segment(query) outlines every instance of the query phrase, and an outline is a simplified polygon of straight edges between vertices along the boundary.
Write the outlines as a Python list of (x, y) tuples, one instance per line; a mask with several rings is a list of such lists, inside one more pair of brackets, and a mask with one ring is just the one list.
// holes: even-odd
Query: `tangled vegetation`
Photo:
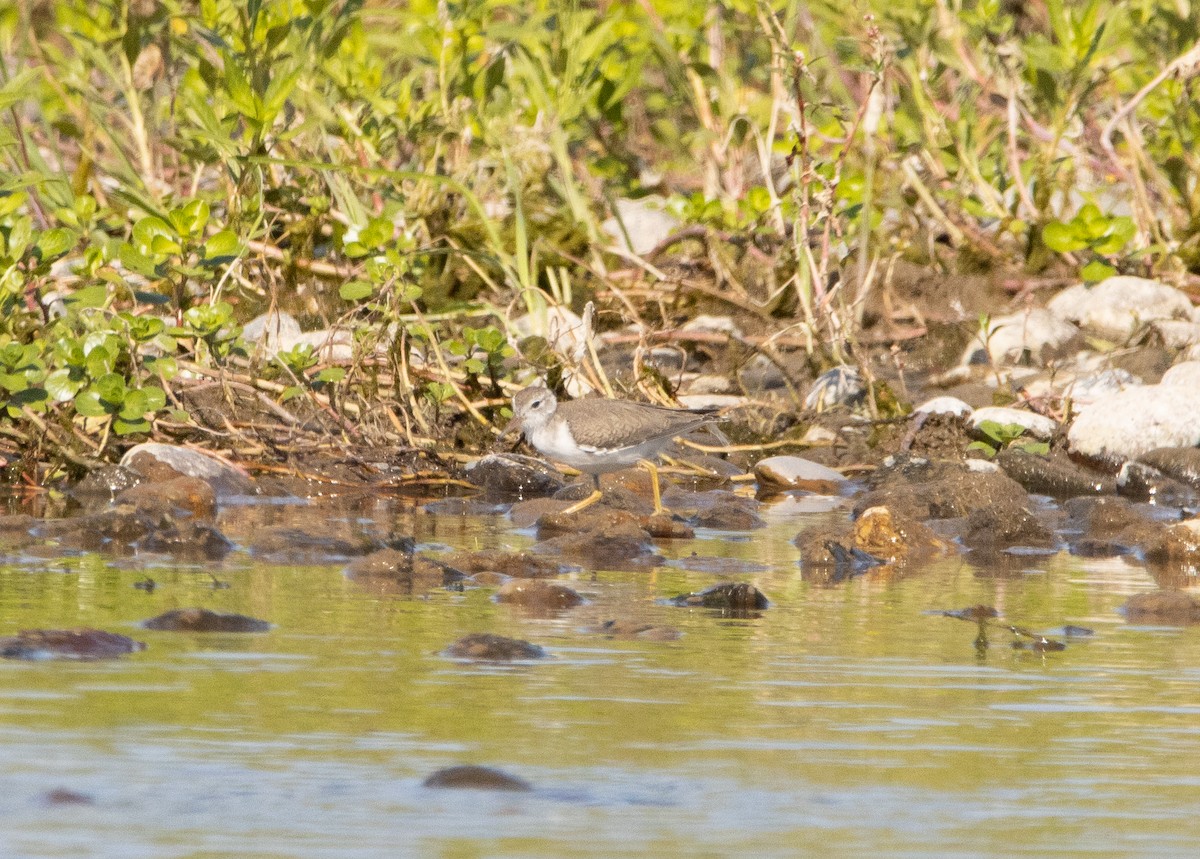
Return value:
[[(558, 302), (596, 302), (600, 328), (636, 320), (651, 330), (672, 326), (702, 299), (753, 317), (767, 333), (826, 362), (843, 360), (898, 259), (936, 271), (1004, 272), (1011, 276), (1153, 273), (1188, 285), (1200, 267), (1200, 106), (1192, 91), (1200, 62), (1200, 17), (1187, 3), (1046, 0), (871, 0), (858, 3), (648, 0), (594, 4), (576, 2), (257, 0), (17, 0), (0, 8), (0, 434), (12, 477), (41, 482), (151, 434), (227, 443), (242, 424), (198, 421), (188, 389), (215, 380), (253, 391), (295, 439), (309, 407), (326, 433), (419, 443), (449, 414), (483, 425), (499, 415), (512, 352), (511, 320)], [(353, 357), (334, 360), (304, 345), (273, 355), (242, 337), (240, 325), (268, 309), (288, 310), (308, 327), (339, 325), (353, 332)], [(661, 197), (682, 227), (652, 251), (634, 255), (608, 220), (618, 198)], [(526, 359), (549, 367), (566, 360), (535, 339), (519, 345)]]

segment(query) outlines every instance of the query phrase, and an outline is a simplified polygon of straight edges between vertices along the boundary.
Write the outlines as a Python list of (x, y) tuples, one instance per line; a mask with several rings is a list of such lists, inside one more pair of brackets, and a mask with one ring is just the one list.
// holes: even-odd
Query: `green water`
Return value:
[[(755, 561), (767, 569), (733, 577), (755, 582), (773, 602), (758, 618), (739, 620), (663, 605), (660, 599), (711, 585), (720, 576), (683, 569), (680, 560), (639, 573), (581, 570), (562, 579), (590, 598), (587, 605), (547, 620), (492, 601), (488, 588), (411, 597), (384, 594), (346, 580), (337, 566), (262, 566), (241, 553), (209, 568), (94, 557), (47, 560), (10, 556), (0, 571), (0, 634), (31, 627), (95, 626), (136, 636), (148, 650), (112, 663), (0, 663), (0, 857), (722, 856), (1196, 855), (1200, 839), (1200, 630), (1127, 626), (1115, 610), (1130, 594), (1155, 585), (1136, 565), (1067, 557), (1029, 558), (1028, 570), (998, 578), (953, 558), (900, 580), (860, 578), (830, 589), (806, 580), (790, 542), (801, 520), (768, 511), (772, 527), (747, 539), (714, 534), (661, 550), (677, 559), (697, 554)], [(433, 519), (378, 506), (318, 515), (394, 524), (414, 531), (430, 552), (449, 547), (523, 548), (532, 539), (497, 519)], [(980, 603), (996, 604), (1012, 621), (1040, 629), (1072, 623), (1094, 628), (1096, 636), (1046, 656), (1013, 650), (1005, 633), (977, 652), (974, 626), (925, 612)], [(275, 623), (270, 634), (206, 636), (140, 630), (137, 621), (190, 604), (249, 614)], [(453, 639), (477, 630), (512, 635), (544, 645), (552, 657), (532, 665), (475, 665), (438, 656)], [(461, 763), (495, 765), (534, 784), (530, 794), (426, 790), (420, 782), (440, 767)], [(608, 640), (588, 628), (613, 617), (673, 625), (685, 634), (674, 642)], [(266, 517), (285, 522), (299, 511), (226, 510), (222, 527), (237, 538)], [(59, 787), (88, 795), (92, 805), (47, 805), (45, 794)], [(152, 594), (132, 587), (148, 573), (159, 585)], [(214, 591), (208, 569), (231, 587)]]

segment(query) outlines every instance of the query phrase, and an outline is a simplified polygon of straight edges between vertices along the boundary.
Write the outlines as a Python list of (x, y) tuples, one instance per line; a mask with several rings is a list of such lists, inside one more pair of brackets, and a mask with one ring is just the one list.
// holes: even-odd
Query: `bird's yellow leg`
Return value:
[(592, 476), (594, 487), (593, 493), (587, 497), (563, 510), (562, 513), (564, 515), (577, 513), (586, 508), (601, 500), (603, 496), (600, 487), (599, 474), (593, 474)]
[(662, 504), (661, 497), (660, 485), (657, 467), (650, 460), (643, 459), (637, 464), (647, 470), (651, 478), (654, 504), (654, 514), (658, 515), (665, 512)]
[(595, 489), (589, 496), (562, 510), (562, 515), (574, 514), (592, 505), (602, 499), (603, 495), (599, 489)]

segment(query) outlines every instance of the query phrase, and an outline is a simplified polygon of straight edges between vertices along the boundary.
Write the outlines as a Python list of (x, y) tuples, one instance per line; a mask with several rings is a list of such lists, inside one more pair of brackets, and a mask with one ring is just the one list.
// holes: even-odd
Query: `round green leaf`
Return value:
[(373, 288), (371, 284), (362, 280), (355, 280), (343, 284), (339, 290), (339, 294), (342, 299), (348, 301), (358, 301), (370, 297), (373, 293)]

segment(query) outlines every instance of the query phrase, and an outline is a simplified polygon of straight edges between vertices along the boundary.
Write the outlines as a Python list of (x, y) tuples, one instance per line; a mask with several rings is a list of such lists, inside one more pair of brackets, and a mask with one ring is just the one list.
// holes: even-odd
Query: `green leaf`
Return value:
[(139, 251), (143, 253), (152, 253), (155, 239), (161, 239), (165, 245), (173, 245), (178, 248), (177, 235), (173, 227), (158, 217), (152, 216), (147, 216), (136, 222), (132, 231), (133, 242)]
[(143, 366), (145, 370), (153, 375), (161, 375), (165, 380), (169, 381), (175, 377), (179, 371), (178, 364), (175, 358), (169, 356), (157, 357), (150, 356), (143, 359)]
[(148, 399), (144, 391), (137, 389), (127, 391), (117, 415), (125, 420), (136, 420), (141, 418), (146, 412), (150, 411)]
[(94, 390), (90, 388), (77, 394), (74, 398), (74, 409), (80, 415), (86, 417), (102, 417), (110, 414), (109, 408), (101, 402), (100, 395)]
[(995, 456), (996, 452), (996, 448), (981, 441), (974, 441), (967, 445), (967, 450), (977, 450), (981, 451), (989, 458)]
[(204, 256), (207, 261), (216, 261), (236, 257), (241, 253), (241, 246), (237, 236), (233, 231), (223, 230), (210, 237), (204, 246)]
[(1087, 282), (1092, 283), (1102, 281), (1117, 274), (1117, 270), (1111, 266), (1098, 260), (1093, 260), (1084, 267), (1080, 273), (1082, 278)]
[(140, 389), (145, 398), (146, 406), (146, 412), (156, 412), (164, 408), (166, 404), (166, 395), (162, 388), (153, 385), (149, 385)]
[(321, 383), (337, 383), (342, 381), (345, 377), (346, 373), (345, 369), (338, 367), (330, 367), (319, 372), (314, 380)]
[(74, 309), (103, 307), (107, 301), (108, 295), (108, 287), (104, 284), (97, 284), (76, 290), (64, 298), (64, 303), (69, 307)]
[(117, 252), (118, 258), (124, 267), (135, 273), (151, 279), (159, 278), (155, 261), (144, 254), (129, 243), (122, 242), (118, 247)]
[(304, 394), (304, 390), (302, 387), (293, 385), (284, 389), (280, 396), (280, 402), (286, 402), (296, 397)]
[(197, 199), (190, 201), (184, 205), (173, 210), (169, 214), (170, 219), (179, 235), (192, 238), (196, 237), (202, 234), (209, 220), (210, 210), (208, 203), (202, 200)]
[(40, 261), (47, 262), (55, 259), (66, 253), (74, 247), (77, 237), (74, 231), (63, 228), (52, 228), (41, 233), (35, 246)]
[(72, 400), (83, 387), (85, 379), (82, 373), (70, 368), (62, 368), (49, 374), (45, 380), (44, 387), (51, 398), (57, 402), (66, 402)]
[(1043, 228), (1042, 236), (1044, 244), (1052, 250), (1062, 253), (1071, 252), (1084, 249), (1088, 246), (1087, 240), (1078, 236), (1073, 226), (1059, 222), (1052, 222)]
[(97, 393), (101, 400), (113, 406), (120, 406), (126, 397), (128, 390), (124, 377), (115, 373), (108, 373), (96, 380), (90, 388)]
[(113, 423), (113, 429), (114, 433), (121, 436), (142, 433), (146, 433), (150, 432), (151, 428), (149, 421), (142, 419), (136, 419), (132, 420), (120, 417), (117, 417)]
[(370, 297), (373, 293), (373, 288), (371, 284), (362, 280), (355, 280), (343, 284), (339, 290), (339, 294), (342, 299), (346, 301), (358, 301)]

